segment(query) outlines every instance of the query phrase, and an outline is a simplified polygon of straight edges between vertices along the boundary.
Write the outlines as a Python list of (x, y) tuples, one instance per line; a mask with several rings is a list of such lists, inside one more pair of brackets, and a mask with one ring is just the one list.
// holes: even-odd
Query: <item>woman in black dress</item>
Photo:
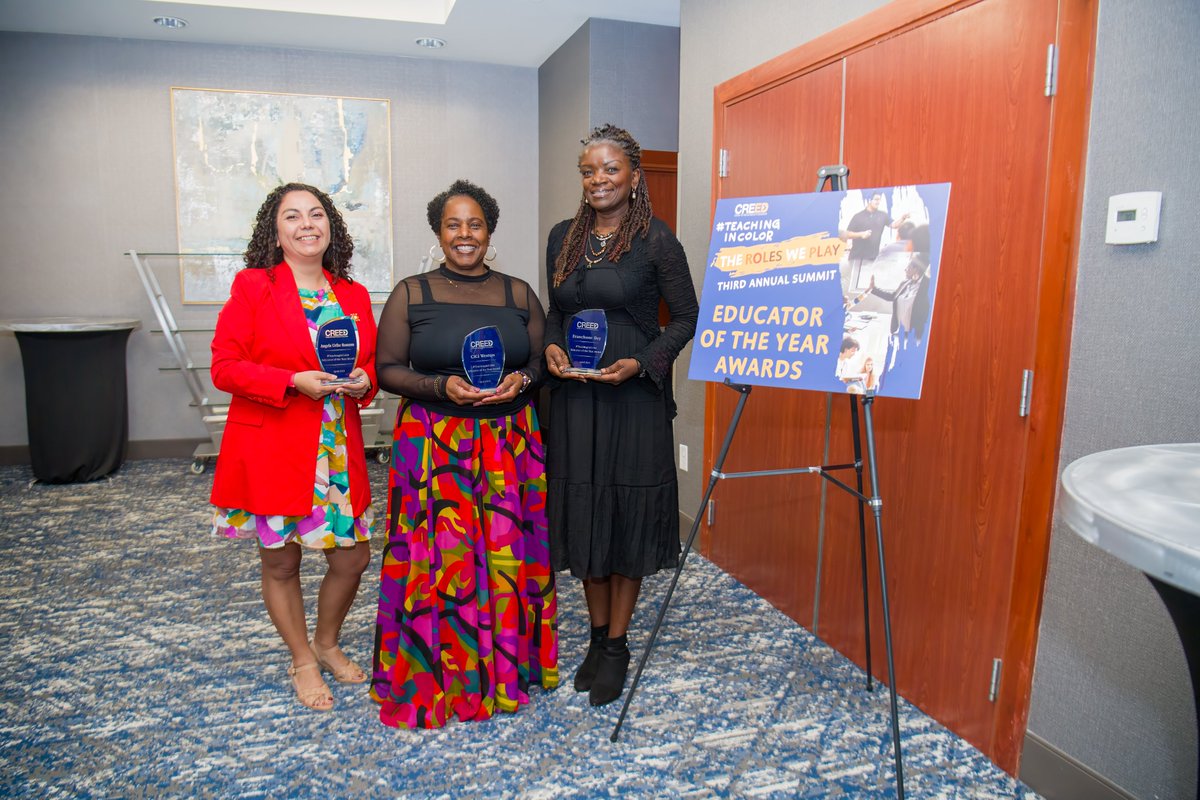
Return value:
[[(683, 248), (665, 224), (654, 218), (640, 166), (642, 149), (627, 131), (608, 124), (592, 131), (578, 160), (584, 197), (574, 218), (557, 224), (549, 235), (547, 253), (550, 293), (545, 352), (549, 373), (560, 379), (552, 389), (547, 440), (548, 508), (553, 567), (568, 570), (583, 581), (592, 629), (589, 650), (573, 681), (576, 691), (588, 691), (591, 705), (609, 704), (622, 694), (630, 656), (626, 636), (643, 577), (676, 565), (679, 553), (678, 489), (673, 454), (672, 422), (676, 409), (671, 392), (671, 367), (680, 350), (693, 337), (698, 313), (696, 293)], [(562, 372), (570, 365), (565, 333), (573, 314), (593, 307), (606, 311), (608, 337), (598, 376), (580, 376)], [(664, 299), (672, 317), (664, 329), (657, 324), (660, 299)]]

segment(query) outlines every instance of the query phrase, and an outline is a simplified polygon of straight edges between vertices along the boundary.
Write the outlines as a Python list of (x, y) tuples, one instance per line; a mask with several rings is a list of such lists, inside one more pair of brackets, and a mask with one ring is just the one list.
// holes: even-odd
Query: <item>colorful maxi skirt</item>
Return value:
[(373, 666), (371, 697), (381, 704), (381, 720), (390, 727), (431, 728), (443, 726), (453, 714), (461, 720), (486, 720), (497, 710), (513, 712), (528, 701), (531, 684), (550, 690), (557, 686), (557, 614), (554, 575), (550, 568), (545, 503), (544, 449), (535, 411), (529, 405), (510, 416), (480, 419), (443, 416), (405, 399), (395, 427), (389, 480), (388, 541), (383, 556)]

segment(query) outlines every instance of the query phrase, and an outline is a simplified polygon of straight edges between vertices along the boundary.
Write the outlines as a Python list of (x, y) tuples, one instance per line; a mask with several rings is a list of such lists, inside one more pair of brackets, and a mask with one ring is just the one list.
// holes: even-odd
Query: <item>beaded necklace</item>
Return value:
[[(604, 259), (609, 241), (615, 236), (616, 230), (603, 235), (593, 232), (591, 233), (587, 241), (586, 250), (584, 256), (584, 260), (588, 269)], [(592, 243), (592, 236), (600, 243), (599, 250), (593, 250)]]

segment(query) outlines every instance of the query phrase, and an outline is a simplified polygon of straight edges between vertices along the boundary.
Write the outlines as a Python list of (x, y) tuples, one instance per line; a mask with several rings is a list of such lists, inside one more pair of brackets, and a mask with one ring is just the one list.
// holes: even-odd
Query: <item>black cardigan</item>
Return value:
[[(694, 285), (683, 247), (664, 223), (656, 218), (651, 220), (647, 234), (634, 240), (629, 251), (617, 263), (618, 273), (626, 288), (625, 296), (636, 298), (625, 307), (638, 326), (652, 340), (642, 351), (633, 355), (656, 385), (661, 389), (677, 356), (694, 334), (698, 318), (698, 303)], [(571, 223), (569, 219), (556, 224), (548, 238), (546, 256), (549, 302), (544, 345), (556, 344), (565, 350), (565, 315), (557, 305), (553, 285), (554, 265)], [(665, 301), (672, 317), (667, 327), (659, 329), (658, 314), (660, 296)], [(657, 284), (658, 291), (637, 294), (628, 290), (650, 279)]]

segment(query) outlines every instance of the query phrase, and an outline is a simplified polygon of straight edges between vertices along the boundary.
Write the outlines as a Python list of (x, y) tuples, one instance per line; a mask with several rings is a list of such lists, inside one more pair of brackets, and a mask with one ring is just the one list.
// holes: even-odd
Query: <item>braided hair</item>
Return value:
[(350, 261), (353, 254), (354, 244), (343, 219), (330, 197), (324, 192), (310, 185), (294, 182), (278, 186), (269, 193), (257, 212), (252, 235), (242, 258), (247, 268), (271, 270), (284, 260), (283, 249), (278, 245), (276, 220), (284, 195), (294, 191), (306, 191), (315, 196), (321, 204), (328, 218), (330, 231), (330, 242), (322, 257), (322, 265), (333, 277), (335, 281), (341, 279), (349, 280)]
[[(572, 273), (583, 256), (588, 237), (594, 229), (596, 213), (588, 203), (585, 194), (569, 227), (554, 265), (553, 285), (557, 287)], [(653, 213), (647, 185), (642, 173), (642, 179), (619, 225), (612, 242), (607, 251), (608, 258), (615, 263), (630, 250), (634, 238), (646, 236)], [(581, 142), (585, 150), (600, 143), (611, 144), (622, 150), (629, 161), (631, 172), (641, 173), (641, 147), (628, 131), (611, 124), (606, 124), (592, 130), (589, 136)]]

